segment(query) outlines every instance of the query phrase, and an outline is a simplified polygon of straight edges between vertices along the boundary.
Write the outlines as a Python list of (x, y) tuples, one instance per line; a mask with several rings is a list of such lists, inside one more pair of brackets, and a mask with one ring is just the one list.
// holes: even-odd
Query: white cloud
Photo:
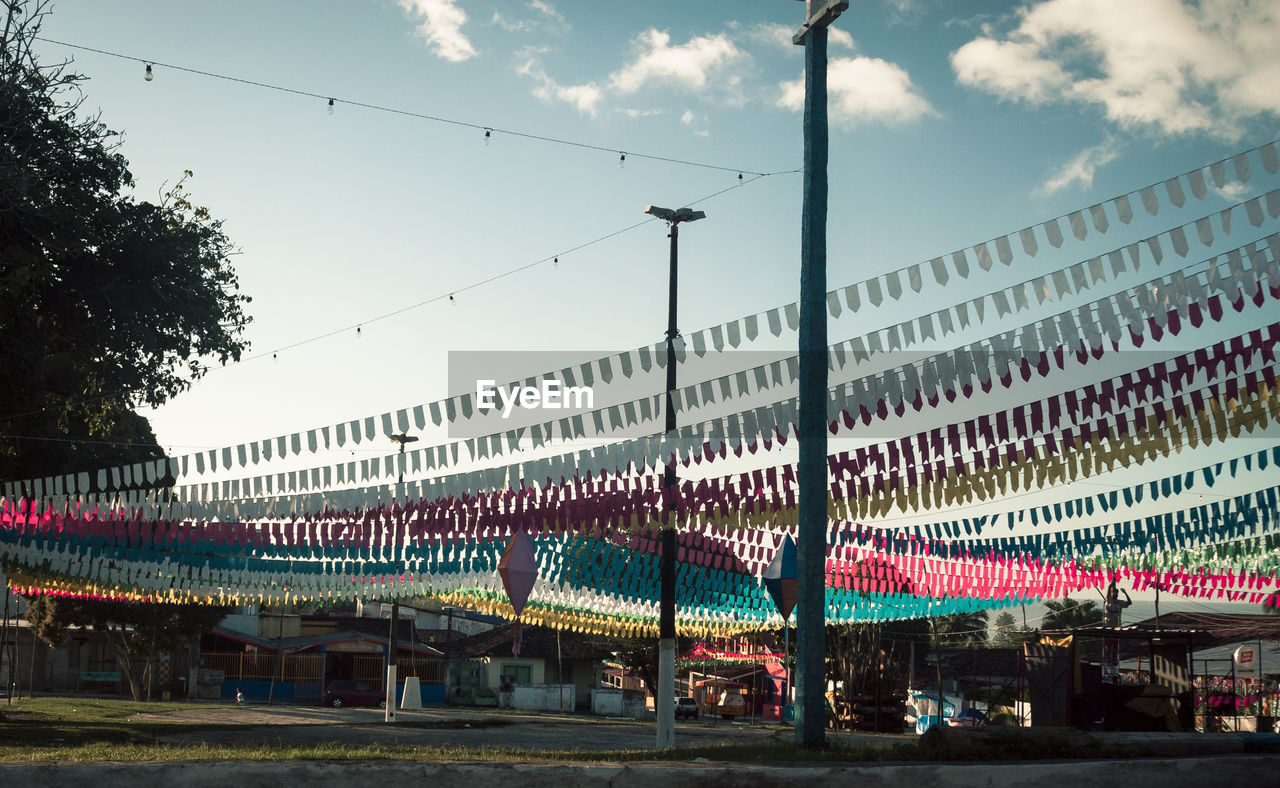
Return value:
[(1237, 203), (1242, 201), (1253, 192), (1252, 187), (1244, 183), (1237, 181), (1231, 181), (1226, 183), (1220, 188), (1214, 187), (1214, 191), (1225, 201), (1231, 203)]
[(1118, 144), (1110, 138), (1099, 145), (1083, 150), (1065, 164), (1036, 190), (1037, 194), (1043, 196), (1051, 195), (1077, 183), (1086, 190), (1092, 185), (1093, 177), (1097, 169), (1111, 162), (1119, 155)]
[(534, 96), (546, 101), (554, 101), (568, 104), (576, 108), (580, 113), (592, 116), (597, 114), (599, 105), (604, 98), (604, 91), (593, 82), (577, 85), (561, 85), (546, 74), (537, 60), (530, 58), (517, 68), (517, 73), (531, 77), (537, 83), (532, 92)]
[(705, 114), (700, 114), (695, 112), (691, 109), (687, 109), (680, 115), (680, 122), (683, 126), (688, 127), (695, 136), (702, 137), (709, 137), (710, 133), (707, 127), (709, 119)]
[(918, 21), (924, 12), (923, 4), (918, 0), (885, 0), (885, 4), (890, 7), (890, 19), (892, 23), (904, 24)]
[(510, 33), (546, 33), (561, 34), (567, 31), (570, 26), (564, 16), (552, 4), (539, 0), (532, 0), (525, 5), (534, 14), (523, 18), (515, 18), (506, 16), (495, 10), (490, 21)]
[[(935, 112), (929, 103), (917, 93), (908, 73), (897, 65), (878, 58), (860, 56), (851, 58), (836, 58), (829, 61), (827, 78), (829, 113), (832, 122), (849, 125), (865, 121), (876, 121), (893, 124), (910, 122)], [(790, 110), (799, 110), (803, 108), (805, 94), (804, 78), (782, 83), (777, 105)]]
[(951, 60), (958, 82), (1010, 99), (1032, 103), (1077, 102), (1098, 106), (1119, 127), (1146, 129), (1171, 134), (1199, 132), (1226, 138), (1238, 137), (1243, 119), (1265, 114), (1280, 115), (1280, 47), (1280, 6), (1272, 0), (1202, 0), (1198, 3), (1164, 0), (1044, 0), (1021, 10), (1018, 26), (1003, 37), (989, 31), (952, 53)]
[(792, 38), (795, 28), (779, 23), (766, 23), (757, 24), (743, 30), (741, 34), (744, 39), (759, 44), (776, 47), (789, 52), (802, 50), (794, 45)]
[(555, 20), (561, 23), (565, 22), (564, 17), (549, 3), (538, 0), (529, 0), (531, 1), (527, 4), (529, 8)]
[[(789, 25), (778, 23), (763, 22), (742, 29), (730, 24), (730, 28), (736, 33), (740, 30), (740, 38), (753, 43), (771, 47), (798, 55), (803, 55), (803, 48), (794, 44), (793, 37), (801, 25)], [(829, 46), (852, 50), (856, 49), (856, 44), (851, 34), (844, 30), (834, 27), (828, 27)]]
[(745, 58), (745, 54), (724, 34), (692, 37), (686, 44), (672, 45), (669, 33), (651, 28), (635, 38), (636, 57), (610, 76), (610, 85), (621, 94), (634, 93), (649, 84), (663, 84), (674, 85), (691, 92), (702, 92), (710, 87), (737, 86), (741, 78), (730, 68)]
[(446, 60), (460, 62), (474, 57), (478, 54), (470, 41), (461, 31), (468, 18), (465, 12), (457, 6), (456, 0), (399, 0), (399, 5), (412, 20), (419, 21), (416, 33), (426, 41), (437, 55)]
[(828, 27), (828, 41), (829, 47), (834, 47), (852, 50), (856, 48), (854, 40), (850, 33), (842, 29), (835, 27)]

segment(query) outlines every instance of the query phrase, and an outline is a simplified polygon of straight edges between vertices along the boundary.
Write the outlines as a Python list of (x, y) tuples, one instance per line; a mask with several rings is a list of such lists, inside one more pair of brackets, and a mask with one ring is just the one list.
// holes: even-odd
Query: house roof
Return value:
[(1214, 645), (1243, 641), (1280, 640), (1280, 615), (1262, 614), (1239, 614), (1196, 612), (1176, 612), (1162, 615), (1158, 620), (1153, 618), (1140, 622), (1136, 626), (1155, 628), (1158, 622), (1160, 629), (1195, 629), (1203, 632)]
[[(556, 659), (558, 655), (563, 659), (584, 660), (601, 660), (613, 656), (613, 649), (607, 641), (565, 631), (560, 632), (557, 645), (557, 630), (544, 627), (526, 625), (521, 627), (521, 642), (520, 653), (521, 657)], [(514, 624), (508, 624), (489, 631), (461, 639), (456, 639), (450, 649), (451, 655), (470, 657), (497, 656), (511, 656)]]
[[(278, 650), (283, 654), (297, 653), (318, 647), (358, 641), (369, 642), (385, 648), (388, 640), (385, 630), (381, 635), (365, 632), (347, 630), (291, 637), (280, 639), (251, 634), (216, 626), (210, 633), (266, 651), (274, 652)], [(397, 649), (423, 655), (440, 656), (444, 653), (426, 644), (400, 638), (397, 642)]]
[(1280, 640), (1280, 616), (1272, 615), (1214, 613), (1204, 612), (1175, 612), (1120, 627), (1090, 626), (1061, 631), (1060, 634), (1074, 634), (1084, 637), (1120, 640), (1120, 653), (1123, 658), (1145, 655), (1148, 641), (1189, 644), (1197, 651), (1231, 643), (1264, 640)]

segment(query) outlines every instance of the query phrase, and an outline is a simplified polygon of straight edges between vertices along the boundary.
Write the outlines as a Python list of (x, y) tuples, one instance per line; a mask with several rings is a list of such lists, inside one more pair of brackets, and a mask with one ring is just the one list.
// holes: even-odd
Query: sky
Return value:
[[(245, 360), (218, 370), (148, 416), (161, 444), (173, 454), (233, 445), (425, 403), (458, 392), (447, 373), (450, 351), (553, 351), (599, 355), (658, 342), (664, 335), (667, 286), (667, 226), (643, 214), (647, 205), (703, 209), (708, 218), (680, 230), (680, 326), (685, 333), (794, 301), (798, 296), (802, 178), (803, 49), (790, 43), (804, 6), (781, 0), (724, 3), (417, 0), (218, 2), (56, 0), (37, 49), (46, 63), (70, 57), (87, 77), (84, 106), (121, 133), (140, 199), (154, 199), (189, 169), (191, 198), (219, 218), (240, 252), (233, 260), (253, 316)], [(1273, 140), (1280, 131), (1280, 6), (1242, 0), (1054, 0), (948, 3), (937, 0), (868, 0), (852, 4), (829, 32), (830, 182), (827, 285), (832, 288), (922, 261), (1100, 202)], [(833, 340), (892, 323), (892, 315), (862, 315), (833, 327)], [(1258, 184), (1229, 183), (1210, 197), (1210, 208), (1259, 194)]]

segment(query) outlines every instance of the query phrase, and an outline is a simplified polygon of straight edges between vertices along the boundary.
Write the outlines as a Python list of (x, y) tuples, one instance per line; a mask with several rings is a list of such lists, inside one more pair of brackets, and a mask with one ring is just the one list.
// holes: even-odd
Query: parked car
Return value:
[(324, 694), (323, 704), (337, 708), (345, 706), (380, 706), (385, 704), (385, 696), (381, 690), (376, 689), (367, 683), (355, 680), (336, 680), (329, 683)]
[(697, 699), (690, 697), (677, 697), (675, 700), (675, 719), (698, 719), (699, 713)]

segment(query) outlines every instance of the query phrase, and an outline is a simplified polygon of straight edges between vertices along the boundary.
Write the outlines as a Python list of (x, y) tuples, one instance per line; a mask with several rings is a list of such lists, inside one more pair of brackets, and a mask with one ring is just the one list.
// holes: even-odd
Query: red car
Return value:
[(325, 691), (323, 704), (337, 708), (345, 706), (381, 706), (385, 704), (385, 696), (381, 690), (376, 689), (367, 683), (355, 680), (336, 680), (329, 683)]

